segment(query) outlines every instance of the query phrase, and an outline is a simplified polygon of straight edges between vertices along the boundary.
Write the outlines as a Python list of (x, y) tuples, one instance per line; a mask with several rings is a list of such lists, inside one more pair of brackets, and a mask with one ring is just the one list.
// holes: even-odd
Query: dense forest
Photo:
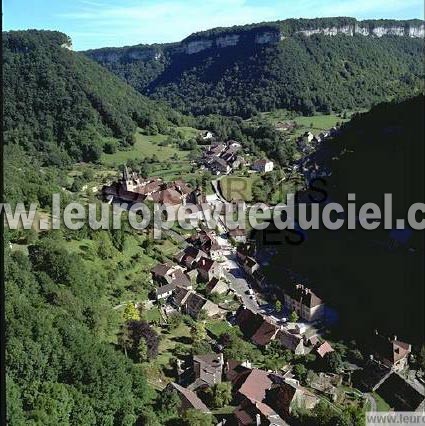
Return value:
[[(346, 225), (338, 231), (325, 230), (323, 225), (317, 230), (302, 231), (303, 237), (288, 239), (298, 244), (288, 244), (285, 235), (271, 235), (272, 241), (281, 241), (277, 247), (279, 255), (273, 258), (268, 273), (270, 278), (282, 275), (282, 264), (288, 270), (297, 272), (308, 278), (324, 299), (337, 310), (345, 336), (350, 335), (354, 338), (364, 337), (364, 332), (376, 329), (389, 334), (395, 333), (402, 339), (417, 344), (423, 343), (424, 335), (423, 321), (424, 275), (423, 265), (424, 253), (423, 231), (403, 230), (386, 230), (382, 224), (375, 230), (348, 230)], [(346, 210), (348, 193), (356, 194), (357, 213), (361, 205), (367, 202), (376, 203), (384, 212), (384, 193), (391, 193), (393, 198), (392, 219), (407, 218), (407, 210), (414, 202), (423, 202), (424, 184), (423, 160), (424, 156), (424, 98), (422, 96), (400, 103), (390, 103), (378, 105), (369, 112), (356, 117), (346, 124), (342, 134), (324, 146), (314, 157), (320, 165), (331, 171), (332, 175), (314, 183), (316, 189), (309, 192), (310, 197), (321, 202), (322, 209), (326, 202), (339, 202)], [(289, 273), (282, 278), (280, 291), (293, 276)], [(417, 220), (423, 217), (418, 213)]]
[[(317, 111), (324, 112), (366, 108), (376, 103), (391, 99), (399, 99), (419, 92), (423, 87), (423, 67), (421, 59), (424, 40), (390, 35), (379, 38), (356, 35), (351, 37), (341, 34), (331, 37), (319, 34), (309, 37), (295, 33), (301, 29), (312, 28), (316, 25), (328, 26), (354, 25), (353, 18), (335, 18), (328, 21), (303, 20), (292, 20), (276, 23), (239, 27), (232, 29), (218, 28), (190, 36), (179, 44), (100, 49), (84, 52), (90, 57), (98, 61), (144, 94), (156, 99), (164, 100), (180, 111), (197, 115), (205, 115), (214, 113), (247, 117), (254, 115), (259, 111), (268, 111), (278, 108), (287, 108), (309, 115)], [(185, 47), (191, 42), (206, 43), (213, 36), (239, 37), (237, 44), (219, 48), (213, 45), (193, 54), (187, 54)], [(256, 37), (264, 34), (272, 39), (270, 43), (255, 43)], [(369, 28), (380, 25), (379, 21), (364, 21), (363, 25)], [(279, 32), (273, 35), (278, 30), (294, 35), (281, 39)], [(384, 21), (386, 26), (397, 23)], [(403, 21), (398, 22), (403, 27), (407, 24)]]
[(110, 425), (115, 424), (134, 425), (143, 413), (148, 415), (149, 405), (154, 395), (140, 372), (129, 359), (102, 338), (109, 330), (108, 313), (106, 309), (104, 288), (108, 278), (102, 271), (88, 269), (79, 256), (73, 255), (61, 246), (63, 235), (51, 235), (30, 247), (29, 257), (20, 252), (6, 253), (5, 272), (6, 276), (7, 362), (8, 417), (10, 425), (36, 424), (53, 425)]
[[(113, 287), (117, 276), (70, 251), (66, 241), (83, 237), (66, 231), (39, 233), (34, 230), (8, 230), (4, 236), (7, 353), (7, 416), (9, 425), (107, 425), (162, 424), (154, 412), (155, 392), (147, 383), (144, 373), (107, 337), (114, 335), (117, 319), (108, 299), (108, 288)], [(68, 50), (70, 39), (62, 33), (47, 31), (29, 31), (4, 33), (4, 120), (5, 198), (10, 204), (34, 202), (49, 211), (52, 193), (60, 193), (62, 204), (76, 197), (64, 188), (66, 184), (67, 166), (81, 160), (95, 162), (105, 147), (104, 140), (118, 140), (124, 146), (131, 143), (137, 125), (153, 132), (164, 131), (183, 120), (180, 114), (142, 96), (129, 86), (83, 55)], [(123, 248), (126, 233), (112, 235), (106, 232), (89, 235), (98, 250), (95, 255), (106, 259)], [(137, 341), (146, 340), (150, 355), (154, 349), (155, 334), (146, 323), (139, 321)]]
[(31, 30), (29, 31), (15, 31), (3, 33), (4, 123), (4, 136), (6, 144), (19, 144), (32, 156), (40, 158), (44, 164), (60, 166), (68, 164), (72, 161), (96, 161), (105, 147), (105, 137), (112, 136), (120, 140), (120, 144), (124, 146), (133, 143), (132, 138), (137, 126), (147, 129), (166, 131), (168, 127), (181, 121), (182, 117), (167, 107), (147, 99), (84, 55), (69, 50), (70, 39), (60, 32)]

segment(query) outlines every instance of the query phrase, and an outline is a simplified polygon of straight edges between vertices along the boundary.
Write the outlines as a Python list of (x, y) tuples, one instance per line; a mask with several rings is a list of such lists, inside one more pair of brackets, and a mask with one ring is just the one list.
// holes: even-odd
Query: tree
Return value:
[(132, 302), (128, 302), (125, 307), (123, 314), (123, 317), (126, 322), (133, 320), (140, 320), (140, 314), (138, 310)]
[(278, 340), (272, 340), (268, 346), (266, 347), (265, 352), (268, 357), (273, 357), (282, 356), (284, 348)]
[(230, 382), (224, 382), (220, 383), (215, 383), (212, 387), (208, 389), (209, 396), (211, 400), (212, 405), (216, 408), (221, 408), (224, 406), (229, 404), (232, 399), (232, 387)]
[(198, 410), (194, 409), (188, 409), (183, 415), (183, 425), (186, 426), (213, 426), (213, 417), (212, 415), (208, 413), (204, 413)]
[(148, 361), (148, 347), (145, 339), (141, 338), (139, 342), (138, 347), (137, 349), (138, 353), (139, 362), (144, 362)]
[(297, 322), (299, 319), (299, 317), (297, 313), (295, 312), (297, 311), (292, 311), (289, 317), (289, 321), (292, 322)]
[(205, 309), (201, 309), (198, 313), (197, 318), (198, 321), (204, 321), (208, 318), (208, 314)]
[(223, 351), (226, 358), (235, 359), (255, 361), (262, 359), (262, 355), (258, 348), (251, 343), (245, 340), (239, 336), (237, 332), (238, 328), (225, 333), (220, 335), (219, 341), (224, 347)]
[(282, 308), (282, 304), (280, 300), (276, 300), (275, 304), (275, 308), (277, 312), (281, 312)]
[(44, 382), (34, 402), (32, 417), (36, 422), (40, 421), (44, 423), (49, 419), (48, 422), (52, 422), (55, 424), (62, 424), (66, 423), (72, 410), (73, 403), (73, 399), (66, 385), (60, 383)]
[(331, 424), (331, 420), (335, 415), (335, 413), (331, 408), (328, 403), (323, 400), (321, 400), (313, 409), (312, 411), (319, 425), (327, 425)]
[(343, 362), (341, 356), (338, 352), (334, 351), (333, 352), (327, 353), (324, 358), (325, 364), (330, 372), (337, 373), (341, 371), (343, 367)]
[(162, 420), (164, 425), (168, 419), (174, 418), (178, 416), (178, 410), (181, 404), (181, 401), (177, 393), (174, 389), (170, 387), (166, 387), (159, 395), (157, 399), (156, 405), (160, 420)]
[(168, 324), (170, 328), (171, 329), (175, 329), (178, 327), (179, 327), (183, 320), (182, 314), (178, 312), (173, 314), (168, 318)]
[(307, 376), (307, 370), (305, 366), (301, 364), (296, 364), (293, 369), (295, 377), (299, 380), (299, 381), (304, 382)]
[(129, 328), (124, 326), (125, 327), (121, 327), (120, 331), (117, 336), (118, 344), (124, 351), (126, 358), (128, 355), (128, 351), (132, 348), (133, 344), (130, 331)]
[(192, 340), (194, 343), (198, 343), (204, 341), (207, 337), (205, 326), (202, 322), (197, 322), (191, 328), (190, 332)]
[(94, 238), (97, 244), (97, 252), (100, 258), (104, 260), (111, 258), (114, 256), (114, 252), (115, 250), (108, 232), (106, 231), (99, 231), (95, 233), (94, 234)]
[(210, 353), (211, 353), (211, 345), (205, 340), (200, 340), (202, 341), (198, 341), (192, 345), (192, 354), (195, 355), (204, 355)]
[(141, 320), (131, 320), (122, 325), (119, 335), (119, 342), (123, 341), (120, 347), (124, 347), (126, 352), (130, 353), (133, 359), (139, 359), (139, 355), (138, 351), (141, 340), (145, 341), (147, 349), (146, 360), (151, 360), (158, 355), (159, 337), (155, 330), (146, 322)]
[(113, 141), (108, 141), (104, 144), (103, 149), (106, 154), (113, 154), (116, 152), (117, 148), (117, 143)]
[(361, 364), (364, 360), (364, 358), (362, 354), (359, 349), (353, 349), (349, 351), (349, 353), (350, 359), (355, 363)]

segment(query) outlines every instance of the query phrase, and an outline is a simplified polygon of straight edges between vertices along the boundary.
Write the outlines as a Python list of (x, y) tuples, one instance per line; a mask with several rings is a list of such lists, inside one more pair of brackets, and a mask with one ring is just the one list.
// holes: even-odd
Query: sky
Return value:
[(81, 50), (109, 46), (121, 46), (145, 43), (149, 44), (179, 41), (194, 32), (221, 26), (229, 26), (299, 17), (309, 18), (335, 16), (349, 16), (361, 19), (386, 18), (391, 19), (401, 19), (424, 18), (424, 0), (3, 0), (3, 30), (10, 30), (36, 28), (62, 31), (72, 37), (74, 50)]

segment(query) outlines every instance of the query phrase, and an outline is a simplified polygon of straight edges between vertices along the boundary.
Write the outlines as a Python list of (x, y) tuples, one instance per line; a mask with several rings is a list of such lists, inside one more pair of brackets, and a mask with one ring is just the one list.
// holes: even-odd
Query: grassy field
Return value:
[(375, 399), (377, 407), (377, 411), (390, 411), (391, 409), (391, 408), (387, 403), (380, 395), (375, 392), (373, 394), (372, 392), (372, 397)]
[(231, 327), (226, 321), (220, 320), (209, 320), (206, 324), (206, 329), (216, 338), (218, 338), (221, 334), (226, 332), (230, 329), (232, 329), (232, 325)]
[(349, 120), (348, 119), (344, 119), (336, 115), (331, 114), (329, 115), (319, 115), (308, 117), (303, 116), (297, 117), (294, 120), (301, 129), (302, 127), (303, 131), (310, 129), (314, 134), (316, 130), (320, 132), (324, 130), (329, 129), (334, 126), (338, 123), (344, 122)]
[(281, 121), (294, 121), (297, 125), (297, 127), (293, 133), (296, 137), (310, 130), (313, 134), (318, 133), (324, 130), (327, 130), (339, 123), (348, 121), (352, 113), (347, 113), (347, 118), (343, 118), (339, 115), (335, 114), (319, 114), (311, 116), (295, 116), (291, 113), (285, 110), (277, 110), (270, 112), (262, 113), (261, 118), (274, 125)]
[[(136, 134), (136, 141), (133, 147), (124, 150), (120, 150), (112, 154), (102, 154), (101, 161), (104, 169), (116, 169), (130, 160), (142, 161), (145, 159), (151, 159), (154, 155), (159, 161), (151, 165), (152, 169), (151, 174), (162, 178), (167, 181), (170, 181), (179, 178), (183, 178), (187, 180), (200, 176), (202, 173), (188, 158), (190, 151), (184, 151), (180, 149), (175, 145), (160, 146), (161, 143), (170, 137), (167, 135), (146, 135), (139, 129)], [(196, 136), (199, 130), (189, 127), (179, 127), (176, 131), (180, 137), (187, 140)]]
[(170, 360), (174, 357), (173, 352), (177, 344), (182, 345), (190, 351), (191, 346), (190, 329), (186, 324), (182, 323), (175, 329), (170, 331), (164, 328), (156, 327), (156, 330), (161, 338), (158, 351), (158, 356), (152, 363), (151, 362), (146, 370), (149, 383), (157, 389), (163, 389), (171, 380), (172, 376), (171, 371)]
[[(184, 160), (187, 158), (188, 152), (179, 150), (178, 147), (170, 145), (166, 146), (160, 146), (159, 144), (169, 138), (169, 136), (160, 134), (156, 135), (145, 135), (139, 128), (135, 135), (136, 139), (135, 144), (130, 148), (126, 150), (120, 150), (113, 154), (102, 154), (101, 162), (105, 165), (114, 167), (120, 164), (124, 164), (128, 159), (139, 159), (150, 158), (154, 155), (156, 155), (160, 161), (170, 160), (172, 157), (177, 156), (179, 160)], [(190, 139), (196, 136), (199, 130), (189, 127), (180, 127), (175, 130), (183, 139)]]
[(298, 184), (296, 182), (292, 181), (284, 181), (279, 184), (279, 187), (274, 190), (271, 197), (271, 204), (278, 204), (283, 202), (286, 203), (287, 199), (287, 194), (296, 192), (298, 188)]
[(229, 201), (243, 200), (247, 202), (252, 201), (252, 188), (253, 184), (259, 177), (253, 174), (248, 177), (230, 176), (224, 176), (220, 179), (219, 183), (223, 196)]
[(127, 162), (129, 159), (138, 160), (142, 160), (146, 158), (150, 158), (155, 154), (160, 161), (170, 160), (173, 156), (177, 156), (179, 160), (186, 159), (188, 153), (180, 150), (174, 146), (159, 146), (159, 143), (164, 141), (169, 137), (165, 135), (144, 135), (140, 130), (136, 134), (136, 142), (130, 149), (117, 151), (113, 154), (102, 154), (101, 161), (105, 166), (112, 167), (116, 167)]
[(168, 239), (155, 242), (149, 250), (144, 249), (140, 246), (146, 238), (151, 238), (146, 235), (140, 234), (126, 235), (126, 242), (124, 250), (120, 253), (117, 249), (114, 253), (114, 258), (103, 260), (97, 255), (97, 242), (89, 239), (63, 241), (66, 249), (81, 256), (87, 262), (89, 266), (98, 270), (111, 271), (115, 271), (116, 275), (114, 282), (113, 288), (108, 289), (108, 297), (112, 305), (116, 305), (124, 301), (140, 301), (148, 299), (147, 285), (150, 275), (150, 270), (154, 265), (158, 263), (160, 258), (166, 257), (170, 258), (180, 249), (175, 243)]

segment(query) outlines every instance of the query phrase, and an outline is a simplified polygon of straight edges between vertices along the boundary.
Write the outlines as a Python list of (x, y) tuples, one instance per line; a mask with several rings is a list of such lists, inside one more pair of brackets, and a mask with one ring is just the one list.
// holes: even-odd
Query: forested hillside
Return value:
[[(420, 92), (424, 76), (422, 60), (423, 38), (402, 36), (413, 23), (402, 21), (365, 21), (358, 23), (351, 18), (335, 18), (326, 20), (293, 20), (224, 29), (220, 28), (191, 35), (180, 43), (168, 45), (136, 46), (130, 47), (92, 50), (85, 53), (125, 80), (139, 91), (156, 99), (162, 99), (181, 111), (198, 115), (216, 113), (226, 115), (252, 116), (259, 111), (268, 111), (278, 108), (292, 109), (308, 115), (318, 111), (324, 112), (364, 108), (385, 100), (401, 98)], [(374, 30), (386, 35), (377, 37), (372, 35)], [(414, 21), (420, 34), (420, 21)], [(320, 24), (322, 29), (314, 30)]]
[(181, 118), (179, 114), (160, 104), (146, 99), (129, 86), (83, 55), (69, 50), (70, 40), (66, 35), (58, 32), (31, 30), (7, 32), (3, 34), (4, 88), (4, 132), (5, 142), (19, 144), (31, 155), (42, 159), (43, 164), (65, 165), (72, 161), (90, 161), (97, 160), (105, 146), (105, 137), (112, 136), (120, 140), (120, 144), (124, 146), (132, 143), (136, 125), (144, 128), (165, 131), (173, 123), (177, 123)]
[[(36, 225), (32, 230), (7, 230), (4, 235), (5, 263), (7, 398), (7, 416), (9, 425), (110, 425), (159, 424), (153, 411), (155, 392), (148, 384), (145, 373), (116, 344), (117, 329), (122, 322), (122, 314), (112, 309), (119, 271), (118, 263), (124, 258), (123, 251), (132, 237), (129, 232), (89, 232), (87, 227), (76, 233), (66, 230), (38, 233)], [(131, 144), (137, 126), (144, 128), (144, 133), (164, 131), (182, 120), (180, 114), (144, 97), (104, 69), (81, 54), (68, 50), (71, 41), (63, 34), (47, 30), (4, 33), (4, 120), (5, 134), (4, 161), (5, 199), (10, 204), (36, 202), (43, 210), (38, 213), (49, 218), (52, 193), (60, 194), (62, 203), (72, 200), (83, 201), (81, 196), (66, 189), (70, 165), (78, 161), (96, 162), (108, 143)], [(140, 321), (140, 325), (156, 336), (147, 323)], [(95, 194), (91, 194), (91, 201), (96, 202)], [(145, 285), (148, 279), (139, 276)]]
[[(395, 333), (413, 343), (419, 344), (423, 341), (424, 333), (423, 323), (424, 273), (423, 267), (424, 247), (423, 231), (403, 230), (385, 230), (382, 219), (380, 227), (375, 230), (364, 230), (358, 225), (356, 230), (348, 230), (346, 225), (336, 231), (322, 229), (303, 231), (305, 240), (300, 245), (282, 244), (278, 249), (280, 254), (273, 259), (269, 271), (270, 277), (280, 276), (282, 265), (292, 270), (301, 272), (338, 312), (346, 336), (348, 329), (353, 338), (360, 337), (374, 328), (389, 334)], [(424, 186), (424, 129), (423, 125), (424, 109), (424, 97), (420, 96), (403, 102), (378, 105), (369, 112), (358, 116), (345, 125), (343, 134), (323, 147), (316, 156), (318, 162), (332, 172), (323, 185), (316, 181), (316, 186), (327, 192), (327, 201), (338, 202), (346, 209), (348, 192), (356, 194), (357, 213), (365, 202), (375, 202), (384, 212), (384, 193), (393, 195), (393, 226), (397, 218), (406, 218), (408, 209), (413, 203), (423, 202)], [(323, 200), (323, 192), (312, 192), (314, 199)], [(284, 289), (287, 277), (279, 283)], [(417, 221), (423, 216), (418, 212)]]
[(10, 425), (36, 424), (51, 425), (133, 425), (143, 413), (147, 413), (153, 394), (140, 370), (112, 345), (104, 341), (104, 337), (110, 330), (110, 312), (108, 312), (105, 288), (108, 278), (105, 272), (89, 269), (79, 256), (69, 253), (63, 246), (63, 235), (52, 235), (29, 247), (29, 257), (18, 251), (11, 254), (8, 248), (6, 254), (5, 273), (6, 277), (7, 362), (8, 416)]

